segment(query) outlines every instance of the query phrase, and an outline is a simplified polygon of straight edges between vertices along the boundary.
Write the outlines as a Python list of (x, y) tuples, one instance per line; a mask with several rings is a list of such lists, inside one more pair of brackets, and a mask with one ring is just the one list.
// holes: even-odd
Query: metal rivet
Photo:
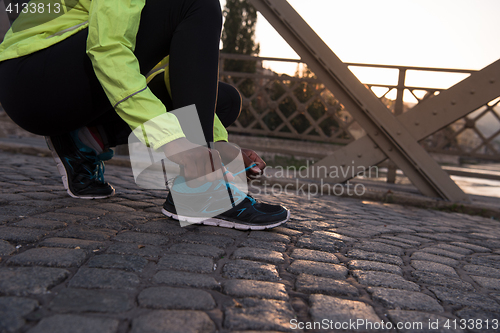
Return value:
[(401, 135), (401, 132), (399, 131), (397, 131), (397, 135)]
[(475, 90), (471, 90), (470, 93), (472, 95), (476, 94), (475, 93)]
[(376, 145), (374, 145), (374, 149), (378, 149), (378, 146)]
[(492, 84), (495, 83), (495, 79), (493, 78), (491, 78), (489, 82)]
[(388, 151), (392, 151), (393, 149), (394, 148), (390, 147), (389, 146)]
[(374, 136), (378, 136), (379, 133), (376, 131), (375, 133), (374, 131)]
[(362, 157), (362, 154), (358, 154), (357, 157), (360, 158)]
[(433, 111), (432, 113), (433, 115), (437, 115), (439, 113), (437, 111)]
[(418, 126), (419, 124), (419, 122), (417, 120), (415, 123), (415, 126)]
[(455, 105), (456, 103), (455, 99), (454, 101), (453, 99), (451, 102), (452, 105)]

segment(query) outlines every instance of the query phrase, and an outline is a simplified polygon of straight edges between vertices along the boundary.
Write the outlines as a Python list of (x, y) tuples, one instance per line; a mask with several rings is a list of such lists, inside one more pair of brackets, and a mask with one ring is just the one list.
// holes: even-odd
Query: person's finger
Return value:
[(260, 170), (264, 170), (266, 166), (266, 164), (262, 158), (254, 151), (253, 150), (245, 149), (245, 152), (249, 157), (256, 165), (256, 167)]

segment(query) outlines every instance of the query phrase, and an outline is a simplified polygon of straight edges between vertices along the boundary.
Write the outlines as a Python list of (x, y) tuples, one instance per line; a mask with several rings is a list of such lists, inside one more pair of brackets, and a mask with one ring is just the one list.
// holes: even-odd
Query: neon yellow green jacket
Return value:
[[(143, 133), (147, 133), (146, 141), (153, 149), (157, 149), (166, 143), (185, 136), (177, 119), (173, 114), (167, 113), (164, 104), (147, 88), (147, 78), (140, 73), (139, 63), (134, 54), (136, 36), (139, 26), (141, 12), (145, 4), (145, 0), (87, 0), (73, 1), (73, 7), (64, 5), (72, 1), (56, 0), (47, 1), (33, 0), (29, 3), (43, 3), (44, 13), (39, 12), (22, 14), (16, 20), (0, 45), (0, 61), (20, 57), (51, 46), (88, 27), (87, 54), (92, 62), (95, 73), (111, 103), (120, 117), (133, 129), (142, 126)], [(227, 132), (216, 116), (214, 123), (214, 141), (227, 141)], [(53, 12), (59, 2), (63, 15)], [(154, 125), (147, 128), (145, 123), (155, 118)], [(52, 5), (53, 14), (47, 12), (47, 3)], [(165, 70), (165, 76), (168, 83), (168, 70)]]

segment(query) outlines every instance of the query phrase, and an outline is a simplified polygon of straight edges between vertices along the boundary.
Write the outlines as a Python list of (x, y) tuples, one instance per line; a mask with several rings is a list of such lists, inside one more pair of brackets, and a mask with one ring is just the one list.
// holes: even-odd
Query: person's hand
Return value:
[(256, 165), (247, 170), (247, 177), (252, 178), (254, 178), (262, 174), (266, 166), (266, 164), (258, 154), (254, 151), (249, 149), (243, 148), (241, 148), (241, 152), (244, 160), (245, 168), (249, 167), (253, 164), (255, 164)]
[[(183, 175), (187, 181), (196, 180), (200, 182), (211, 182), (223, 178), (223, 173), (225, 170), (221, 162), (221, 158), (217, 150), (211, 150), (203, 146), (198, 145), (191, 142), (185, 138), (179, 138), (163, 146), (164, 152), (167, 158), (183, 167)], [(231, 178), (231, 174), (225, 174), (226, 177)], [(190, 184), (194, 186), (199, 185), (191, 182)]]

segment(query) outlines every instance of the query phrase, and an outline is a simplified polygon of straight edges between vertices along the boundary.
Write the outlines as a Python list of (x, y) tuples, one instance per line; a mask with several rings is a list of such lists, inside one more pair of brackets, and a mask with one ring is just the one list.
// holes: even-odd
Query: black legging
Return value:
[[(171, 101), (161, 79), (154, 79), (151, 90), (169, 107), (176, 109), (195, 103), (207, 143), (213, 141), (213, 119), (217, 101), (217, 114), (225, 126), (229, 126), (238, 116), (241, 102), (239, 93), (229, 85), (221, 84), (218, 92), (218, 58), (222, 17), (219, 0), (147, 0), (142, 14), (134, 52), (139, 62), (141, 73), (145, 76), (165, 55), (170, 55), (170, 78), (172, 94)], [(84, 126), (103, 125), (111, 146), (126, 143), (131, 129), (114, 111), (95, 74), (90, 60), (85, 52), (88, 29), (85, 29), (51, 47), (20, 58), (0, 62), (0, 102), (9, 116), (21, 127), (35, 134), (50, 136), (63, 134)]]

